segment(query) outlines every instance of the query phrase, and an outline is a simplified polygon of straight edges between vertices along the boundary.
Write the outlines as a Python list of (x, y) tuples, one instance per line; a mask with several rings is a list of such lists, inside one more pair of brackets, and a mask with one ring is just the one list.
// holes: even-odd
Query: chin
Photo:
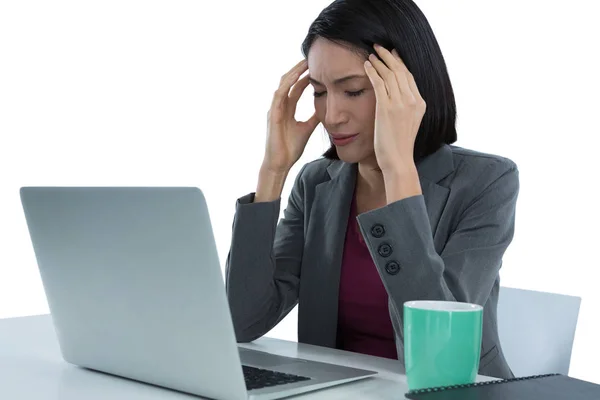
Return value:
[(340, 160), (349, 163), (357, 163), (363, 160), (369, 156), (365, 153), (364, 148), (360, 148), (360, 146), (342, 146), (336, 147), (337, 154)]

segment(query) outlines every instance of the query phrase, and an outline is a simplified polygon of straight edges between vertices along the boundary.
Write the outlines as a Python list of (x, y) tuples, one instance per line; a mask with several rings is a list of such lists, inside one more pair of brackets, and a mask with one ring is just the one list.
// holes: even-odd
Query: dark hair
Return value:
[[(310, 49), (315, 40), (320, 37), (345, 47), (366, 58), (372, 53), (377, 55), (373, 48), (373, 43), (378, 43), (390, 51), (395, 48), (414, 78), (420, 93), (427, 105), (426, 112), (422, 120), (415, 143), (414, 157), (416, 161), (434, 152), (444, 144), (454, 143), (457, 139), (455, 123), (456, 119), (456, 107), (454, 94), (440, 47), (424, 14), (412, 0), (335, 0), (321, 12), (310, 26), (306, 37), (302, 44), (302, 53), (306, 59)], [(336, 149), (333, 145), (322, 155), (327, 158), (339, 159)]]

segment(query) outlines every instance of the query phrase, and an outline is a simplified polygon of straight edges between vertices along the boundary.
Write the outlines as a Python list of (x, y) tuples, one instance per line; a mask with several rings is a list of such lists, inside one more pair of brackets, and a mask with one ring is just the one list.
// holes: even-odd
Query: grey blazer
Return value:
[[(475, 303), (484, 306), (484, 318), (480, 373), (499, 378), (513, 377), (500, 346), (497, 327), (497, 306), (502, 256), (512, 240), (519, 183), (517, 165), (508, 159), (447, 145), (417, 164), (423, 194), (404, 199), (357, 216), (359, 226), (389, 296), (389, 311), (395, 334), (398, 359), (404, 363), (403, 334), (403, 303), (412, 300), (445, 300)], [(268, 332), (298, 304), (298, 342), (336, 348), (339, 280), (344, 241), (357, 174), (357, 165), (337, 160), (318, 159), (303, 166), (295, 180), (283, 217), (279, 222), (280, 200), (253, 204), (254, 192), (238, 199), (233, 225), (231, 248), (226, 263), (226, 289), (238, 343), (253, 341)]]

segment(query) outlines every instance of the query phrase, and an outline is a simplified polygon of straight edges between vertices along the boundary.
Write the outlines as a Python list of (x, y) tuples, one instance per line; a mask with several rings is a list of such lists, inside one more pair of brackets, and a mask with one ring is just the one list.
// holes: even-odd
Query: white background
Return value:
[[(148, 1), (119, 0), (87, 1), (1, 1), (0, 15), (0, 318), (47, 313), (46, 303), (18, 196), (21, 185), (189, 185), (202, 187), (207, 196), (222, 265), (228, 251), (235, 200), (254, 189), (264, 147), (267, 110), (281, 75), (301, 59), (300, 45), (310, 23), (330, 1)], [(600, 383), (598, 324), (600, 301), (598, 246), (600, 219), (598, 211), (599, 107), (599, 79), (597, 6), (592, 0), (536, 1), (421, 0), (417, 2), (428, 17), (445, 56), (457, 98), (459, 145), (508, 157), (519, 164), (521, 183), (516, 236), (504, 259), (502, 285), (582, 296), (583, 300), (572, 358), (571, 375)], [(328, 144), (321, 126), (312, 137), (304, 155), (291, 174), (282, 199), (285, 205), (293, 178), (302, 164), (319, 156)], [(268, 335), (296, 341), (296, 311)], [(307, 118), (313, 110), (310, 87), (299, 105), (298, 118)]]

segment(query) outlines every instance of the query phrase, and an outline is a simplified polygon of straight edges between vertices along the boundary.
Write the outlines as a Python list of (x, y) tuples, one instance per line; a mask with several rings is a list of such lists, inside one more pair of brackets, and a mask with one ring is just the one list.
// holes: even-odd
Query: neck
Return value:
[(375, 156), (358, 163), (358, 170), (357, 185), (360, 190), (374, 196), (382, 195), (385, 196), (385, 188), (383, 174), (376, 161)]

